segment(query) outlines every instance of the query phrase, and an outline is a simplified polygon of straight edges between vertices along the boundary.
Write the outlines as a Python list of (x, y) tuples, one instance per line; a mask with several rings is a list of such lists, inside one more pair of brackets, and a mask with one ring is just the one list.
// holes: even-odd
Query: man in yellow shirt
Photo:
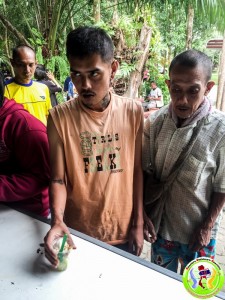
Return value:
[(18, 103), (22, 104), (26, 110), (27, 110), (38, 119), (46, 125), (47, 121), (48, 111), (51, 107), (50, 96), (49, 90), (47, 86), (41, 83), (32, 80), (36, 67), (37, 63), (36, 59), (36, 55), (33, 49), (28, 46), (22, 45), (13, 49), (11, 63), (14, 70), (15, 75), (16, 76), (6, 82), (5, 95), (8, 99), (14, 99)]

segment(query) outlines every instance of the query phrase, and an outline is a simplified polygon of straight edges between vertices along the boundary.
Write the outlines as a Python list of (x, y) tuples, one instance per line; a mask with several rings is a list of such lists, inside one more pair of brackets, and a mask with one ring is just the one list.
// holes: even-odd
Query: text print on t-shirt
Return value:
[(107, 133), (106, 135), (102, 135), (85, 131), (80, 134), (81, 141), (80, 144), (81, 148), (81, 152), (83, 156), (84, 168), (84, 173), (91, 173), (103, 171), (107, 171), (111, 170), (112, 173), (122, 172), (123, 171), (120, 167), (120, 145), (118, 145), (119, 141), (119, 133)]

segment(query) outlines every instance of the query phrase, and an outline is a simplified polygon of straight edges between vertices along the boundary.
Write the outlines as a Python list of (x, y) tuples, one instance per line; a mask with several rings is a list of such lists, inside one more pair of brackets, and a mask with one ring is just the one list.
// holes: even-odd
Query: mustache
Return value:
[(93, 91), (89, 90), (82, 90), (80, 94), (83, 96), (95, 96), (96, 95)]

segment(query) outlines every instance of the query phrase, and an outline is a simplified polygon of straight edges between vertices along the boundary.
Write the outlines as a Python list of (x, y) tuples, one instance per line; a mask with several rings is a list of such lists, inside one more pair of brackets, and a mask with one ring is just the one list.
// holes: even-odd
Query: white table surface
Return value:
[[(182, 282), (170, 276), (179, 277), (168, 270), (164, 275), (165, 270), (141, 259), (109, 246), (79, 233), (71, 231), (77, 235), (72, 237), (78, 249), (72, 251), (69, 257), (68, 266), (67, 270), (63, 272), (55, 271), (46, 260), (42, 251), (38, 253), (39, 244), (43, 242), (43, 238), (49, 229), (49, 225), (43, 222), (7, 207), (0, 205), (0, 300), (38, 300), (42, 299), (51, 300), (107, 300), (116, 299), (120, 300), (165, 299), (181, 300), (196, 299), (187, 292), (183, 286)], [(220, 298), (225, 299), (224, 294), (220, 293)], [(213, 297), (212, 299), (219, 299), (219, 297)], [(116, 253), (110, 250), (115, 249)], [(156, 270), (163, 270), (162, 273)]]

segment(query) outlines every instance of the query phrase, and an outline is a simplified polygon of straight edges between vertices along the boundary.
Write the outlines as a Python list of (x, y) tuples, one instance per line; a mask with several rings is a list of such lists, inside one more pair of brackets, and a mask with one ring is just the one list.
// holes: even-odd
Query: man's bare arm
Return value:
[(57, 254), (53, 248), (53, 244), (56, 239), (63, 236), (66, 232), (68, 235), (68, 242), (71, 247), (75, 249), (75, 246), (69, 232), (69, 230), (63, 220), (67, 196), (65, 181), (65, 159), (63, 147), (62, 143), (52, 120), (51, 116), (49, 115), (47, 128), (50, 150), (51, 181), (50, 186), (50, 193), (51, 219), (51, 228), (47, 234), (44, 239), (45, 243), (45, 255), (52, 264), (52, 265), (57, 266), (58, 264), (58, 259)]
[(144, 224), (143, 217), (143, 183), (142, 160), (142, 144), (143, 122), (143, 118), (141, 124), (137, 133), (135, 144), (134, 168), (133, 179), (133, 220), (132, 224), (133, 226), (131, 229), (129, 243), (130, 241), (130, 251), (137, 255), (140, 255), (143, 247), (143, 222)]
[(49, 142), (50, 152), (50, 166), (51, 170), (50, 193), (50, 201), (52, 217), (52, 224), (56, 223), (63, 222), (63, 216), (65, 208), (66, 200), (67, 192), (66, 194), (65, 177), (65, 157), (62, 143), (54, 124), (50, 115), (49, 115), (47, 127), (48, 138)]

